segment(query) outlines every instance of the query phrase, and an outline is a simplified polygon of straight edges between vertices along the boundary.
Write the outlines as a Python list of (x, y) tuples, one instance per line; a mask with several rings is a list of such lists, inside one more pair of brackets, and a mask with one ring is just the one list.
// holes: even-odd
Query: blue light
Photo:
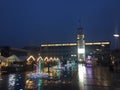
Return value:
[(21, 90), (25, 90), (23, 89), (18, 89)]

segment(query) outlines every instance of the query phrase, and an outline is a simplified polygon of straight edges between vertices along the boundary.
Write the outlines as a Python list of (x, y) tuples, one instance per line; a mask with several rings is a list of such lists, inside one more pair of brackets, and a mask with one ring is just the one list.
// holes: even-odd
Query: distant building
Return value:
[(72, 55), (76, 57), (75, 58), (77, 57), (77, 47), (76, 49), (77, 46), (76, 45), (78, 44), (74, 43), (67, 43), (65, 44), (42, 44), (41, 47), (41, 55), (44, 57), (48, 56), (49, 57), (59, 57), (61, 59), (66, 59), (66, 60), (70, 58), (71, 58)]
[(78, 61), (78, 62), (82, 62), (85, 61), (87, 56), (90, 55), (95, 57), (99, 59), (100, 60), (106, 59), (109, 56), (110, 52), (110, 45), (111, 45), (110, 41), (103, 41), (89, 42), (85, 42), (85, 36), (83, 30), (84, 29), (80, 26), (78, 29), (76, 42), (74, 43), (65, 43), (59, 44), (61, 43), (57, 44), (42, 44), (40, 45), (41, 49), (40, 50), (41, 56), (46, 57), (46, 56), (49, 57), (57, 57), (64, 61), (65, 60), (69, 60), (74, 59)]
[[(59, 57), (60, 59), (64, 59), (65, 61), (65, 59), (69, 60), (67, 59), (71, 59), (73, 58), (78, 59), (78, 56), (77, 43), (66, 43), (62, 44), (41, 44), (41, 55), (44, 57), (48, 56), (49, 57)], [(95, 56), (102, 54), (107, 54), (107, 56), (110, 52), (110, 42), (108, 41), (104, 42), (106, 41), (102, 42), (93, 42), (85, 43), (85, 56), (92, 54), (97, 55)]]

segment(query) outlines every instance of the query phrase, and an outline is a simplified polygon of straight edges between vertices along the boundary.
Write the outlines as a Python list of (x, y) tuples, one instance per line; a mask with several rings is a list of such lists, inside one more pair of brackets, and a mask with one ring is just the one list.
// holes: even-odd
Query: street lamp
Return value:
[(116, 33), (112, 35), (115, 37), (115, 48), (118, 48), (119, 44), (119, 34)]

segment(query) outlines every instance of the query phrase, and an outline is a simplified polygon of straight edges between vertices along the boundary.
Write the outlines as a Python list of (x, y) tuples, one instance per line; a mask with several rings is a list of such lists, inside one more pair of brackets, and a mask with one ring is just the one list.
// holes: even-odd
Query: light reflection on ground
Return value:
[[(36, 88), (38, 90), (43, 90), (43, 88), (47, 88), (48, 87), (49, 88), (51, 86), (66, 85), (73, 83), (72, 82), (73, 74), (75, 69), (76, 71), (77, 67), (75, 68), (74, 66), (74, 70), (72, 67), (67, 68), (69, 67), (66, 67), (66, 70), (52, 69), (51, 69), (50, 73), (50, 77), (42, 79), (32, 79), (31, 77), (31, 79), (27, 77), (26, 76), (26, 81), (25, 79), (26, 83), (25, 81), (26, 87), (24, 88), (29, 89), (35, 89)], [(30, 73), (32, 72), (27, 72), (27, 74)]]
[(16, 79), (15, 74), (11, 74), (7, 77), (10, 78), (8, 80), (8, 84), (9, 90), (14, 90), (15, 83)]
[[(54, 70), (50, 69), (50, 77), (46, 79), (31, 79), (26, 77), (27, 74), (30, 73), (31, 73), (31, 71), (29, 72), (20, 73), (12, 74), (8, 74), (0, 75), (0, 90), (115, 90), (112, 86), (112, 79), (110, 73), (107, 68), (108, 67), (102, 67), (98, 66), (94, 67), (86, 67), (83, 65), (78, 64), (78, 67), (74, 67), (68, 68), (66, 66), (65, 70)], [(119, 83), (118, 84), (117, 82), (118, 86), (120, 86)], [(47, 68), (45, 71), (47, 72)], [(32, 72), (34, 72), (33, 70)], [(116, 78), (115, 80), (117, 80)], [(118, 90), (120, 90), (119, 88)]]
[[(49, 78), (43, 79), (38, 78), (36, 79), (28, 78), (27, 75), (28, 74), (36, 71), (31, 71), (22, 73), (18, 73), (8, 74), (0, 75), (0, 90), (61, 90), (63, 89), (61, 88), (66, 88), (62, 90), (67, 90), (68, 88), (72, 87), (72, 82), (73, 76), (75, 72), (75, 69), (77, 72), (77, 66), (73, 66), (75, 67), (65, 67), (63, 70), (59, 69), (54, 69), (50, 68), (49, 76), (50, 74)], [(45, 72), (49, 71), (47, 69), (49, 68), (45, 68), (44, 71)]]
[(84, 81), (85, 79), (84, 78), (85, 76), (83, 75), (86, 75), (86, 67), (84, 65), (78, 64), (78, 73), (79, 83), (79, 87), (83, 87), (82, 89), (84, 90)]

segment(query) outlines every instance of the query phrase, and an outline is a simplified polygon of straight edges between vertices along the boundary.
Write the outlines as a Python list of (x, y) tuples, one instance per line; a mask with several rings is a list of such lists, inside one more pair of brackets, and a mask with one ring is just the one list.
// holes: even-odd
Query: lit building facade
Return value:
[(65, 43), (63, 44), (42, 44), (41, 46), (41, 50), (40, 48), (41, 54), (40, 52), (41, 56), (46, 57), (46, 56), (49, 57), (57, 57), (62, 60), (67, 60), (71, 59), (71, 57), (75, 59), (76, 59), (77, 55), (77, 51), (76, 53), (77, 49), (76, 46), (78, 45), (75, 43)]
[(57, 57), (61, 60), (65, 61), (67, 60), (71, 60), (73, 59), (80, 63), (85, 62), (87, 56), (90, 55), (93, 57), (99, 58), (98, 59), (103, 61), (103, 59), (105, 59), (109, 57), (110, 51), (110, 44), (112, 44), (108, 41), (92, 42), (86, 42), (85, 40), (85, 36), (83, 28), (81, 26), (76, 30), (78, 31), (77, 34), (77, 39), (75, 43), (71, 43), (55, 44), (41, 44), (40, 49), (40, 55), (44, 57)]
[[(78, 51), (78, 47), (77, 43), (66, 43), (62, 44), (41, 44), (40, 48), (41, 46), (40, 52), (41, 56), (46, 57), (46, 56), (49, 57), (57, 57), (61, 60), (65, 61), (67, 60), (71, 60), (73, 59), (78, 61), (78, 54), (79, 56)], [(109, 41), (105, 41), (103, 42), (86, 42), (84, 48), (85, 46), (85, 52), (84, 56), (85, 55), (84, 57), (88, 57), (86, 56), (91, 55), (97, 58), (102, 61), (106, 60), (108, 60), (108, 59), (110, 52), (110, 43)], [(108, 61), (104, 61), (106, 62)]]

